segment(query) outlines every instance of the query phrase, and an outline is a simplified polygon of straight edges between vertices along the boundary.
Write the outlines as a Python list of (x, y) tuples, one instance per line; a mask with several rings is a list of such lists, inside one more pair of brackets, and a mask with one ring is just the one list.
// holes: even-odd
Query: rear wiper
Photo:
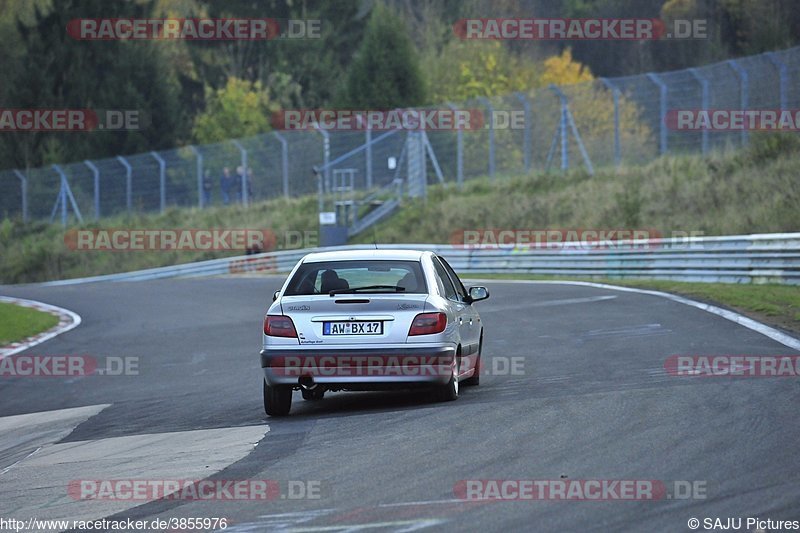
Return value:
[(393, 285), (372, 285), (368, 286), (356, 287), (344, 289), (335, 289), (330, 291), (329, 294), (331, 296), (338, 294), (357, 293), (356, 292), (367, 290), (388, 290), (394, 292), (400, 292), (405, 291), (405, 287), (400, 287)]

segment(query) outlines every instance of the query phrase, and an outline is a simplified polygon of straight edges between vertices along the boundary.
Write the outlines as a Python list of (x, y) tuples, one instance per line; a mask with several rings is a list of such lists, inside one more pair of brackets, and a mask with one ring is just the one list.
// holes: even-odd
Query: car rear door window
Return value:
[(437, 256), (436, 260), (437, 259), (440, 261), (450, 277), (454, 285), (456, 291), (461, 301), (466, 301), (467, 292), (464, 286), (455, 272), (449, 264), (444, 258)]
[(459, 298), (455, 288), (447, 272), (439, 260), (434, 256), (433, 261), (434, 268), (437, 275), (437, 281), (439, 284), (440, 290), (448, 300), (458, 301)]

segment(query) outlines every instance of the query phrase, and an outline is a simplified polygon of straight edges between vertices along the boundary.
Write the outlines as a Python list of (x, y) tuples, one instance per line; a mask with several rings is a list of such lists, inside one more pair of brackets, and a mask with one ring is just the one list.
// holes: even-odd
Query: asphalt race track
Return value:
[[(97, 357), (138, 357), (138, 375), (70, 377), (0, 377), (0, 516), (93, 518), (224, 517), (231, 521), (227, 531), (406, 531), (446, 529), (472, 531), (688, 531), (689, 518), (800, 519), (800, 462), (798, 458), (800, 386), (797, 378), (675, 377), (664, 371), (665, 360), (672, 355), (798, 355), (794, 350), (718, 316), (656, 296), (570, 285), (487, 282), (492, 298), (478, 304), (485, 325), (484, 374), (478, 388), (463, 388), (457, 402), (437, 403), (420, 392), (332, 393), (321, 402), (304, 402), (296, 392), (290, 417), (270, 420), (263, 413), (258, 351), (263, 313), (282, 278), (224, 278), (46, 287), (37, 285), (0, 287), (1, 294), (38, 300), (77, 312), (84, 320), (79, 327), (26, 352), (34, 354), (77, 354)], [(623, 501), (463, 501), (455, 489), (462, 480), (522, 480), (662, 480), (669, 489), (675, 481), (700, 482), (706, 498)], [(75, 501), (66, 491), (70, 481), (84, 479), (201, 479), (208, 476), (222, 480), (277, 480), (282, 494), (270, 500), (184, 501)], [(289, 483), (318, 490), (318, 498), (289, 498)], [(512, 358), (519, 364), (513, 375), (506, 371)], [(48, 411), (57, 413), (7, 418)]]

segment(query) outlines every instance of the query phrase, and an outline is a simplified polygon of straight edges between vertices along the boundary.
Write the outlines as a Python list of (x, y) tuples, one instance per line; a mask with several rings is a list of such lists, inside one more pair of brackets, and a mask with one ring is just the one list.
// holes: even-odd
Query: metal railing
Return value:
[[(423, 244), (381, 245), (381, 248), (432, 250), (444, 256), (458, 272), (475, 274), (490, 273), (528, 274), (544, 276), (571, 277), (601, 279), (658, 279), (679, 281), (729, 283), (767, 283), (800, 285), (800, 233), (712, 237), (696, 237), (690, 239), (655, 239), (639, 241), (623, 241), (602, 247), (594, 243), (575, 243), (556, 249), (536, 249), (516, 247), (468, 247), (453, 245)], [(374, 249), (374, 245), (350, 245), (341, 247), (289, 250), (213, 260), (96, 277), (48, 282), (49, 285), (64, 285), (103, 281), (135, 281), (182, 277), (214, 276), (227, 274), (286, 273), (307, 253), (337, 249)]]
[[(435, 168), (425, 176), (432, 184), (438, 177), (461, 184), (468, 179), (543, 170), (555, 165), (565, 170), (579, 163), (591, 174), (595, 169), (628, 163), (644, 163), (664, 154), (734, 149), (749, 143), (749, 131), (677, 131), (669, 127), (667, 115), (671, 109), (800, 109), (800, 47), (727, 61), (693, 69), (598, 80), (575, 85), (543, 88), (455, 104), (441, 104), (441, 108), (481, 109), (488, 125), (476, 131), (427, 131), (426, 151), (436, 155), (423, 164)], [(317, 193), (317, 182), (312, 168), (323, 168), (323, 194), (330, 191), (331, 173), (338, 168), (357, 169), (356, 190), (384, 187), (398, 176), (385, 162), (400, 159), (406, 137), (380, 131), (275, 131), (246, 139), (38, 168), (0, 170), (0, 218), (59, 220), (64, 224), (81, 218), (96, 218), (128, 212), (160, 212), (170, 206), (203, 207), (228, 203), (246, 203), (279, 196), (295, 196)], [(525, 117), (521, 128), (503, 127), (495, 123), (512, 112)], [(233, 180), (224, 186), (221, 179), (224, 167), (228, 167)], [(245, 168), (244, 175), (236, 173), (237, 166)]]

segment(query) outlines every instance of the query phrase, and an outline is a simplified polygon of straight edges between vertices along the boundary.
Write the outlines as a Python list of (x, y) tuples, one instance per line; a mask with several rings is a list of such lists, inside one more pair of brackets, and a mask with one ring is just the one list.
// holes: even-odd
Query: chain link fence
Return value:
[[(749, 143), (750, 131), (679, 130), (670, 126), (670, 113), (680, 110), (800, 110), (800, 47), (685, 70), (606, 79), (569, 86), (538, 88), (527, 92), (441, 105), (441, 109), (480, 109), (485, 125), (477, 130), (426, 132), (426, 180), (462, 183), (468, 179), (582, 167), (591, 174), (598, 168), (645, 163), (661, 155), (736, 149)], [(82, 220), (111, 216), (127, 212), (159, 212), (171, 206), (204, 207), (331, 192), (335, 170), (353, 172), (353, 188), (365, 192), (386, 189), (406, 177), (406, 131), (279, 131), (219, 143), (38, 168), (0, 170), (0, 218), (60, 221)]]

